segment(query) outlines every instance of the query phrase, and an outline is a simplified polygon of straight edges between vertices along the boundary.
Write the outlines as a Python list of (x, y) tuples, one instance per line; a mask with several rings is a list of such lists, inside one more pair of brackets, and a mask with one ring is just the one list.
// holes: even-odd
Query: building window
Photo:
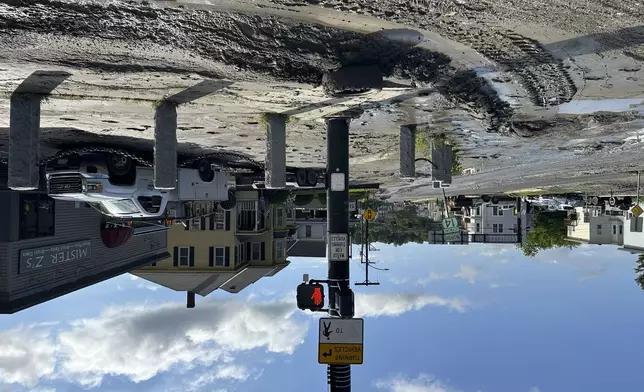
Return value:
[(275, 248), (276, 258), (284, 258), (284, 242), (282, 241), (276, 241), (275, 244)]
[(493, 233), (503, 233), (503, 224), (493, 224)]
[(247, 260), (245, 254), (245, 248), (246, 248), (244, 243), (241, 243), (239, 246), (239, 258), (240, 262), (245, 261)]
[(261, 259), (261, 243), (257, 242), (253, 242), (255, 243), (252, 243), (252, 259), (253, 261), (257, 261)]
[(498, 216), (503, 216), (503, 210), (504, 209), (500, 208), (498, 210)]
[(613, 235), (616, 235), (617, 233), (617, 226), (615, 225), (612, 226), (613, 231)]
[(480, 223), (476, 223), (476, 233), (479, 233), (480, 231)]
[(214, 250), (214, 256), (215, 266), (224, 266), (225, 253), (225, 249), (222, 247), (216, 247)]
[(623, 233), (623, 225), (620, 225), (619, 228), (619, 234), (622, 235)]
[(19, 239), (21, 240), (51, 236), (55, 235), (55, 202), (46, 195), (38, 194), (22, 194), (20, 197), (21, 201), (20, 218), (20, 226)]
[(276, 211), (276, 221), (275, 223), (277, 227), (281, 227), (285, 226), (284, 209), (281, 208), (277, 208)]
[(305, 228), (305, 237), (307, 238), (311, 238), (312, 236), (312, 226), (308, 225)]
[(497, 225), (499, 226), (498, 231), (499, 229), (499, 233), (503, 233), (504, 231), (504, 225), (502, 224)]
[(597, 225), (597, 233), (598, 235), (602, 235), (602, 225)]
[(481, 216), (481, 210), (480, 206), (476, 208), (476, 216)]
[(492, 206), (492, 215), (494, 216), (498, 216), (498, 207), (494, 206), (493, 208)]
[(190, 230), (201, 230), (201, 218), (194, 218), (190, 220), (190, 222), (189, 226)]
[(181, 266), (187, 266), (189, 265), (190, 253), (190, 247), (178, 247), (178, 264)]
[(225, 228), (225, 211), (219, 207), (215, 213), (215, 214), (210, 218), (214, 220), (214, 229), (217, 230), (224, 230)]

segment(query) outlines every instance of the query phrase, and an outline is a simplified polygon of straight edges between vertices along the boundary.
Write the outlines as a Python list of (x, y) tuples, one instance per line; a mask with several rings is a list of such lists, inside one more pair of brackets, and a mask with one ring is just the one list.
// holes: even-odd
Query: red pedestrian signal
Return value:
[(324, 306), (324, 285), (316, 283), (311, 284), (307, 283), (303, 283), (297, 286), (297, 305), (298, 309), (316, 311), (322, 309)]
[(316, 306), (319, 306), (323, 304), (323, 296), (320, 288), (315, 288), (313, 294), (311, 298)]

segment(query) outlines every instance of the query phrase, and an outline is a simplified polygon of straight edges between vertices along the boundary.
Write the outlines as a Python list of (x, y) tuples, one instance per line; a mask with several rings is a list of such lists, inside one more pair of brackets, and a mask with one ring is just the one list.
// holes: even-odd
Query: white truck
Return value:
[(94, 153), (58, 159), (48, 165), (46, 175), (48, 195), (53, 199), (88, 203), (105, 214), (116, 218), (127, 219), (159, 219), (165, 216), (167, 208), (171, 205), (175, 215), (178, 207), (192, 201), (212, 201), (229, 203), (229, 198), (235, 186), (235, 178), (229, 174), (214, 171), (208, 160), (201, 160), (192, 168), (178, 168), (177, 188), (169, 191), (155, 189), (153, 182), (153, 167), (138, 166), (133, 158), (117, 153)]

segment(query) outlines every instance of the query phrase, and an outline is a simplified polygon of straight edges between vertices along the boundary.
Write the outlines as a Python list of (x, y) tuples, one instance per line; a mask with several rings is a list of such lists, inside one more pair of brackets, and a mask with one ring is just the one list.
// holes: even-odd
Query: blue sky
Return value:
[[(373, 273), (382, 286), (356, 288), (356, 312), (365, 319), (365, 365), (353, 367), (353, 389), (357, 391), (412, 392), (500, 392), (641, 391), (638, 375), (643, 364), (637, 339), (644, 324), (644, 295), (633, 281), (634, 256), (610, 246), (582, 246), (576, 250), (549, 250), (527, 260), (511, 246), (476, 245), (452, 246), (407, 244), (401, 248), (379, 244), (372, 258), (391, 271)], [(0, 391), (96, 391), (327, 391), (325, 366), (317, 364), (317, 315), (296, 310), (293, 293), (304, 272), (318, 279), (326, 276), (326, 265), (323, 259), (292, 259), (291, 266), (272, 278), (265, 278), (238, 295), (217, 292), (198, 300), (196, 309), (185, 309), (185, 295), (125, 275), (11, 316), (0, 316)], [(364, 278), (360, 265), (352, 262), (353, 282)]]

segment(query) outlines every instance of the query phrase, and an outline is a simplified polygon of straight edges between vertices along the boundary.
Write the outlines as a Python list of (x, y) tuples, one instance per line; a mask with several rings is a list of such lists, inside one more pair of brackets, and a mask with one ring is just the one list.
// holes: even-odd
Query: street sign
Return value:
[(342, 365), (359, 364), (363, 364), (363, 346), (364, 324), (363, 319), (320, 318), (319, 323), (318, 363), (322, 364), (338, 364)]
[(458, 223), (458, 218), (454, 217), (443, 218), (442, 223), (443, 233), (446, 234), (456, 233), (460, 233), (461, 230)]
[(631, 214), (632, 212), (633, 216), (638, 217), (644, 213), (644, 209), (638, 204), (631, 209)]
[(456, 232), (458, 233), (454, 233), (444, 234), (444, 242), (458, 242), (460, 243), (462, 241), (461, 232)]
[(377, 214), (376, 211), (371, 208), (367, 208), (364, 212), (363, 215), (366, 220), (370, 222), (374, 220)]
[(297, 301), (297, 307), (302, 310), (310, 310), (314, 311), (322, 309), (324, 306), (324, 286), (321, 284), (313, 284), (303, 283), (297, 286), (297, 293), (296, 297)]
[(343, 261), (348, 260), (349, 256), (349, 247), (348, 234), (335, 233), (333, 234), (329, 234), (328, 245), (328, 257), (329, 261)]

